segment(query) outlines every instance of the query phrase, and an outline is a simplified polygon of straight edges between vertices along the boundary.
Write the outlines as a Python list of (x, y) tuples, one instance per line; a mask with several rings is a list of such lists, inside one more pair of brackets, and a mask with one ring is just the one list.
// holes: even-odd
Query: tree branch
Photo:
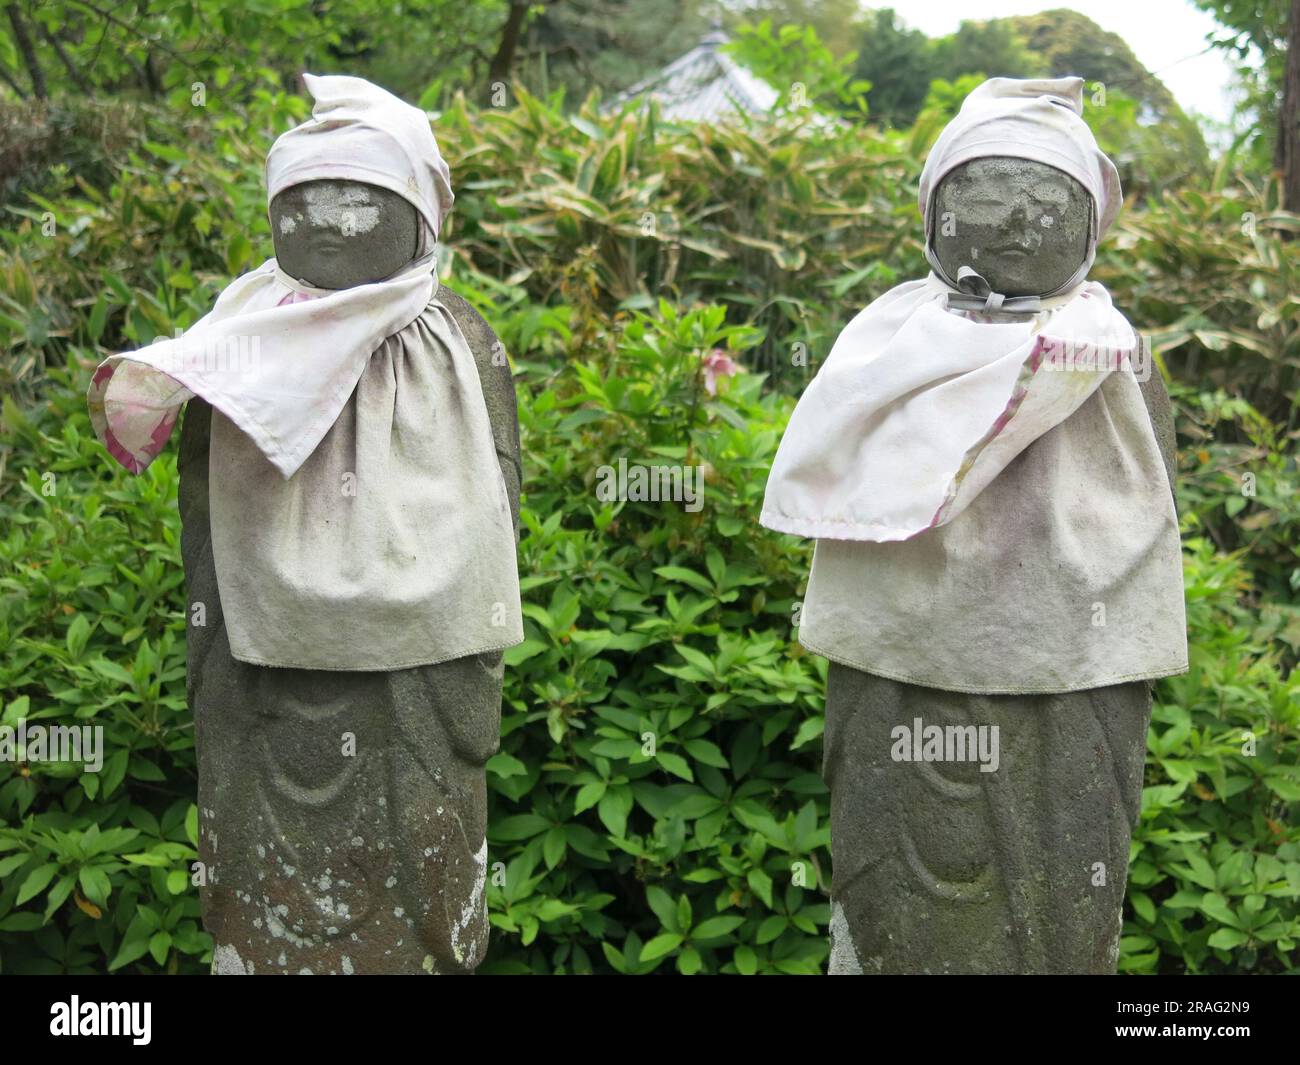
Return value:
[(17, 3), (9, 3), (5, 9), (12, 27), (16, 44), (27, 68), (32, 82), (34, 95), (39, 99), (46, 99), (48, 95), (46, 81), (20, 9)]
[(1280, 158), (1284, 209), (1291, 212), (1300, 211), (1300, 103), (1300, 0), (1291, 0), (1288, 27), (1288, 41), (1282, 99), (1279, 116), (1278, 143), (1277, 154)]
[(74, 85), (84, 94), (90, 95), (93, 91), (89, 83), (76, 67), (62, 44), (45, 26), (41, 25), (39, 31), (42, 36), (51, 47), (66, 69)]
[(510, 8), (497, 51), (493, 57), (488, 70), (489, 82), (507, 81), (525, 19), (531, 6), (528, 0), (511, 0)]
[(147, 80), (147, 86), (152, 96), (156, 98), (163, 95), (162, 82), (156, 67), (154, 50), (151, 48), (146, 51), (144, 70)]
[(113, 13), (85, 0), (72, 0), (70, 1), (99, 15), (107, 21), (125, 30), (130, 34), (132, 39), (147, 39), (151, 47), (155, 47), (172, 58), (182, 63), (188, 68), (193, 69), (193, 65), (182, 55), (157, 40), (147, 38), (140, 28), (124, 21)]

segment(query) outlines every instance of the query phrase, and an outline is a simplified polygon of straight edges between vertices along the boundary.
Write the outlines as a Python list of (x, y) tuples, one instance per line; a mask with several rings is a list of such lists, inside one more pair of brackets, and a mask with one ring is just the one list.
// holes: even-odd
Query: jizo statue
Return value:
[(1116, 968), (1130, 839), (1139, 811), (1152, 679), (1187, 669), (1180, 549), (1173, 496), (1174, 444), (1169, 399), (1138, 338), (1099, 284), (1085, 280), (1099, 239), (1120, 209), (1119, 179), (1082, 120), (1081, 79), (989, 80), (972, 94), (930, 153), (920, 184), (931, 276), (887, 292), (846, 327), (791, 420), (769, 479), (763, 524), (818, 540), (798, 638), (829, 660), (824, 766), (832, 803), (831, 973), (1107, 973)]
[(213, 311), (180, 339), (109, 360), (97, 372), (89, 401), (101, 436), (122, 464), (139, 470), (160, 450), (180, 404), (188, 400), (180, 447), (182, 550), (189, 598), (188, 681), (199, 763), (199, 882), (205, 926), (214, 938), (213, 973), (471, 973), (487, 946), (486, 761), (498, 747), (504, 649), (523, 638), (515, 558), (520, 482), (518, 427), (512, 374), (494, 333), (468, 304), (438, 283), (433, 246), (452, 197), (448, 173), (424, 114), (360, 78), (307, 76), (314, 117), (276, 140), (267, 161), (269, 212), (275, 257), (223, 291)]

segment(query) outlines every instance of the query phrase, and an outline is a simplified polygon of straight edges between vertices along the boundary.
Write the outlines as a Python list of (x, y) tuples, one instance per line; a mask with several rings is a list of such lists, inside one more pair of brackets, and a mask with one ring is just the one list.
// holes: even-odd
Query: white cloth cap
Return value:
[(281, 135), (274, 143), (265, 161), (268, 203), (282, 190), (308, 181), (335, 179), (358, 181), (386, 188), (404, 197), (418, 209), (436, 237), (453, 201), (449, 168), (441, 154), (426, 113), (362, 78), (349, 76), (304, 74), (304, 81), (315, 102), (311, 119)]
[(1061, 170), (1080, 182), (1092, 197), (1094, 213), (1093, 244), (1100, 240), (1117, 216), (1123, 200), (1118, 173), (1112, 161), (1101, 150), (1083, 117), (1082, 77), (1047, 79), (1015, 79), (1000, 77), (988, 79), (969, 94), (955, 118), (945, 127), (928, 155), (919, 183), (919, 204), (929, 232), (928, 210), (935, 191), (948, 172), (973, 159), (1002, 156), (1035, 160)]

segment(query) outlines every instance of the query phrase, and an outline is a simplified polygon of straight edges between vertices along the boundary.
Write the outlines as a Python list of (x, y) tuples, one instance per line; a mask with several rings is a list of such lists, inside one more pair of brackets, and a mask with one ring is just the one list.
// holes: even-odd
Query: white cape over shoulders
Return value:
[(948, 311), (943, 304), (949, 288), (933, 276), (892, 289), (853, 319), (797, 405), (774, 462), (761, 519), (766, 527), (818, 539), (799, 635), (804, 647), (864, 671), (933, 687), (980, 693), (1060, 692), (1176, 673), (1187, 669), (1179, 535), (1170, 486), (1133, 369), (1138, 340), (1101, 285), (1089, 281), (1044, 303), (1044, 311), (1028, 322), (1000, 324)]

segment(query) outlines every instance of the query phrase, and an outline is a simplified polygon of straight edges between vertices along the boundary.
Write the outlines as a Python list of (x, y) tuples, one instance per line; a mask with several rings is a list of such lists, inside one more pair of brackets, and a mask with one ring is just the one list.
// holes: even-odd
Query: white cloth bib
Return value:
[(387, 340), (369, 357), (347, 405), (295, 476), (285, 479), (246, 433), (214, 408), (209, 465), (213, 554), (232, 656), (256, 664), (330, 670), (389, 670), (425, 665), (510, 646), (523, 639), (513, 522), (473, 355), (450, 313), (435, 297), (421, 317)]
[[(863, 671), (936, 688), (978, 693), (1061, 692), (1177, 673), (1187, 668), (1179, 538), (1171, 491), (1132, 365), (1137, 339), (1100, 284), (1088, 282), (1045, 302), (1043, 311), (1028, 322), (994, 325), (943, 308), (949, 288), (933, 276), (892, 289), (851, 321), (797, 406), (773, 463), (761, 520), (769, 528), (819, 538), (798, 637), (807, 649)], [(1092, 357), (1100, 370), (1069, 364)]]

